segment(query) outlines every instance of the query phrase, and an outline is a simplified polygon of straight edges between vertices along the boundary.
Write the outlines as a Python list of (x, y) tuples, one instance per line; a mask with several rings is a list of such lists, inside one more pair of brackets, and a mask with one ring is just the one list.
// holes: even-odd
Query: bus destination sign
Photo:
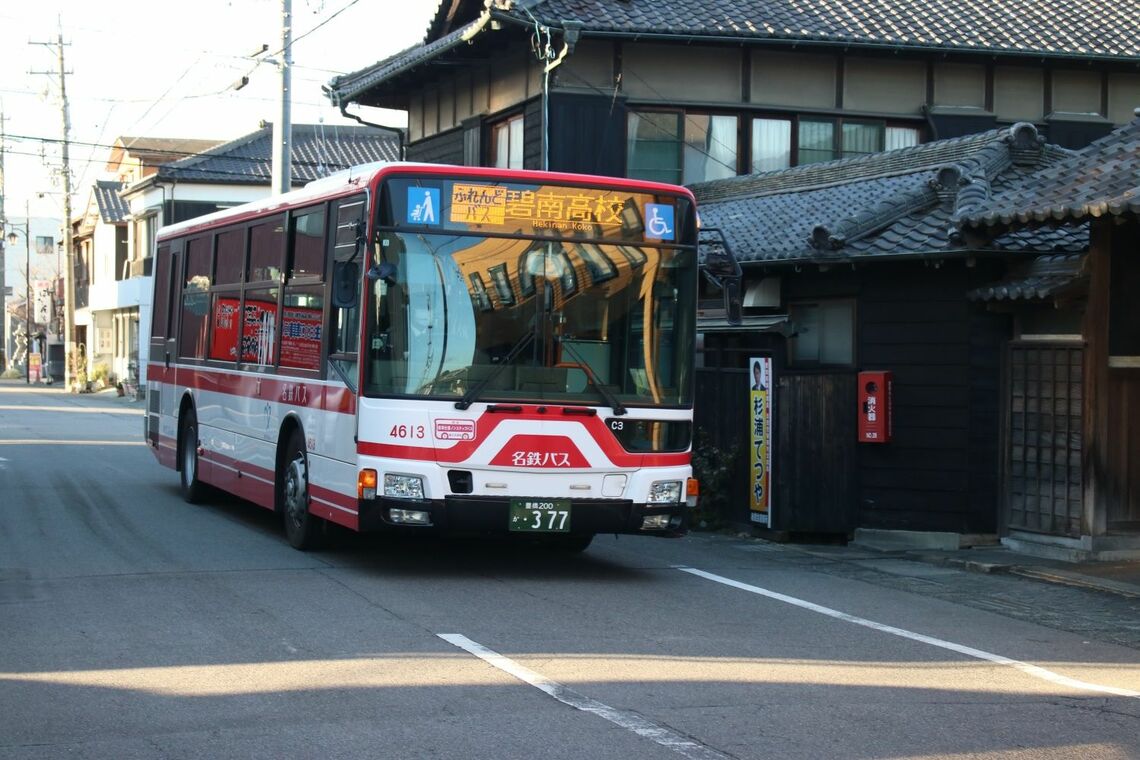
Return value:
[(513, 222), (525, 222), (537, 229), (552, 229), (589, 232), (599, 225), (605, 228), (620, 228), (623, 223), (621, 213), (628, 200), (611, 192), (547, 186), (537, 191), (513, 189), (503, 186), (453, 183), (451, 195), (450, 221), (465, 224), (501, 226)]
[(402, 215), (396, 208), (396, 218), (408, 224), (432, 226), (439, 225), (451, 229), (475, 230), (530, 234), (543, 234), (549, 231), (606, 238), (671, 241), (678, 239), (675, 227), (675, 200), (644, 193), (621, 192), (613, 189), (548, 185), (529, 185), (456, 180), (438, 189), (428, 185), (398, 180), (395, 184), (407, 184), (407, 192), (395, 191), (392, 200), (408, 198), (406, 209)]

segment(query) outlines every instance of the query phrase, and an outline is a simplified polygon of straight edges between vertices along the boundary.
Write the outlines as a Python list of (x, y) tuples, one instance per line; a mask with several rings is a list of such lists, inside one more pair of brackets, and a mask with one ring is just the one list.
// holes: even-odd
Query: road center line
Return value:
[(1081, 690), (1140, 699), (1140, 692), (1076, 680), (1035, 665), (996, 654), (852, 615), (807, 601), (694, 568), (678, 566), (678, 570), (741, 590), (752, 593), (850, 623), (951, 651), (978, 659), (1013, 668), (1034, 677), (1059, 685)]
[(479, 658), (498, 669), (538, 689), (562, 703), (580, 711), (593, 714), (693, 760), (728, 760), (728, 756), (634, 713), (616, 709), (583, 695), (536, 672), (460, 634), (441, 634), (436, 635), (449, 643)]

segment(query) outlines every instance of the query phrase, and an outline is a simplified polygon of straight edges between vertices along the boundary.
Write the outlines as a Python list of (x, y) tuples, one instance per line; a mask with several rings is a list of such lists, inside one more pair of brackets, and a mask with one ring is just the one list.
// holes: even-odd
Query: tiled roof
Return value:
[(103, 222), (110, 224), (124, 222), (129, 214), (129, 205), (120, 197), (119, 192), (123, 187), (123, 182), (98, 180), (92, 190)]
[(995, 198), (963, 215), (957, 220), (963, 228), (996, 227), (1015, 229), (1045, 225), (1071, 224), (1108, 214), (1140, 216), (1140, 114), (1136, 119), (1067, 158), (1047, 166), (1024, 180), (1016, 190), (1000, 198)]
[(148, 164), (152, 164), (175, 160), (193, 154), (202, 152), (218, 144), (219, 140), (212, 140), (189, 138), (174, 138), (121, 136), (115, 140), (115, 149), (130, 153), (145, 160)]
[(1044, 300), (1079, 288), (1087, 278), (1084, 268), (1084, 256), (1080, 254), (1062, 254), (1037, 257), (1031, 261), (1016, 265), (1005, 280), (970, 291), (967, 296), (970, 300), (987, 301), (1014, 300)]
[[(399, 161), (399, 138), (392, 132), (360, 126), (293, 125), (292, 134), (292, 183), (300, 185), (352, 166), (379, 161)], [(272, 125), (267, 125), (258, 131), (208, 150), (198, 155), (162, 165), (157, 176), (162, 180), (232, 184), (264, 184), (271, 181)]]
[(478, 31), (477, 22), (472, 22), (425, 45), (419, 45), (396, 54), (378, 63), (357, 71), (336, 77), (323, 88), (335, 105), (349, 102), (373, 86), (401, 73), (412, 69), (455, 47), (466, 44), (468, 36)]
[(1043, 144), (1034, 126), (1021, 123), (1010, 128), (893, 151), (764, 174), (720, 180), (691, 186), (699, 205), (703, 224), (723, 230), (740, 262), (826, 262), (899, 256), (943, 256), (978, 251), (1025, 252), (1071, 252), (1087, 249), (1088, 228), (1037, 231), (1032, 234), (1007, 234), (994, 240), (963, 237), (954, 219), (980, 203), (1014, 194), (1035, 170), (1071, 156), (1069, 151)]
[(579, 23), (582, 37), (637, 37), (644, 40), (777, 42), (899, 50), (930, 50), (997, 55), (1140, 61), (1140, 35), (1136, 34), (1140, 0), (988, 0), (982, 4), (964, 0), (817, 0), (585, 0), (492, 0), (492, 15), (520, 23), (505, 23), (503, 33), (478, 20), (485, 7), (483, 0), (456, 0), (441, 2), (425, 43), (361, 70), (332, 80), (324, 89), (335, 104), (354, 101), (371, 88), (431, 60), (475, 36), (494, 34), (516, 36), (538, 23), (560, 31), (570, 22)]
[(547, 25), (560, 28), (567, 19), (583, 22), (583, 33), (595, 32), (822, 42), (838, 44), (913, 49), (948, 49), (960, 51), (1068, 57), (1140, 58), (1140, 35), (1136, 34), (1140, 0), (990, 0), (980, 4), (965, 0), (890, 0), (820, 0), (811, 3), (800, 0), (544, 0), (532, 3), (516, 3), (509, 14), (527, 22), (532, 17)]

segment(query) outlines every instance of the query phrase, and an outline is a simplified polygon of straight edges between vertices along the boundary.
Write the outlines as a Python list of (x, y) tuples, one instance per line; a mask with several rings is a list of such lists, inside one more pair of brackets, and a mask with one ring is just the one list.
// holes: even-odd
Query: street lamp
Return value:
[(15, 246), (19, 239), (17, 233), (24, 234), (26, 247), (25, 292), (26, 303), (25, 308), (25, 374), (26, 384), (30, 384), (30, 361), (32, 342), (31, 322), (33, 313), (31, 297), (31, 280), (30, 257), (31, 243), (32, 239), (30, 235), (30, 220), (26, 208), (25, 223), (25, 229), (22, 231), (13, 226), (7, 237), (8, 242), (11, 246)]

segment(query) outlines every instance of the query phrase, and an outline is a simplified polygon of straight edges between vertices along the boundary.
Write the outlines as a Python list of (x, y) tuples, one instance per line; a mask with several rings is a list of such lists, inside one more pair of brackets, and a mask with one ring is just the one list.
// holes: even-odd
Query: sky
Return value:
[[(268, 44), (268, 57), (281, 49), (282, 0), (113, 0), (9, 0), (0, 7), (0, 107), (4, 120), (4, 213), (10, 219), (24, 216), (27, 200), (31, 217), (63, 217), (59, 140), (63, 136), (56, 43), (62, 30), (71, 128), (70, 158), (76, 213), (85, 204), (95, 180), (102, 178), (111, 143), (121, 136), (233, 139), (257, 130), (261, 120), (275, 121), (280, 108), (280, 76), (275, 65), (258, 62), (252, 55)], [(338, 74), (359, 70), (421, 42), (439, 0), (292, 0), (293, 32), (292, 123), (351, 125), (325, 98), (320, 87)], [(404, 126), (402, 113), (370, 109), (367, 119), (393, 126)], [(231, 86), (245, 75), (250, 83), (239, 91)]]

